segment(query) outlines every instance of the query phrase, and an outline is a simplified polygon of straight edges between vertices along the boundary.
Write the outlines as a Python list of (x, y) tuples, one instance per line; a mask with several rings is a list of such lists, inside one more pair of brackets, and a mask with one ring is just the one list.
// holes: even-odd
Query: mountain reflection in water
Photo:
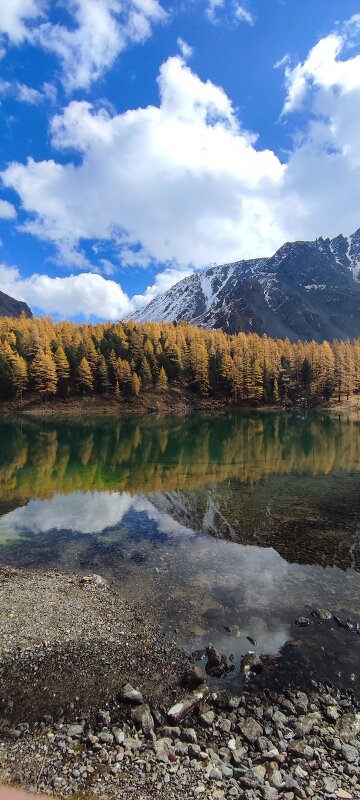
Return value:
[(285, 646), (296, 648), (305, 662), (346, 682), (357, 680), (360, 638), (330, 625), (312, 625), (303, 630), (294, 627), (295, 618), (323, 605), (341, 617), (356, 617), (360, 606), (359, 547), (360, 513), (360, 422), (317, 415), (301, 419), (289, 415), (252, 413), (240, 415), (125, 419), (100, 423), (9, 421), (0, 423), (0, 551), (2, 563), (97, 572), (109, 576), (132, 601), (151, 609), (171, 635), (176, 628), (178, 641), (190, 651), (211, 641), (237, 659), (248, 649), (247, 634), (256, 638), (259, 653), (277, 654)]

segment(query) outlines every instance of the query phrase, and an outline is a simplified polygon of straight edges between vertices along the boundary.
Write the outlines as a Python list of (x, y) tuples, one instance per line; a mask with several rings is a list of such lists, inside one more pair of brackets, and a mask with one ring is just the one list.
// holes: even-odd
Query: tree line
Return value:
[(79, 394), (101, 393), (119, 398), (132, 398), (142, 392), (163, 391), (170, 385), (181, 385), (200, 397), (222, 398), (235, 403), (289, 403), (304, 398), (317, 402), (326, 401), (335, 395), (338, 399), (360, 390), (360, 339), (352, 341), (296, 342), (272, 339), (266, 335), (246, 334), (229, 335), (220, 330), (207, 330), (184, 324), (142, 323), (128, 322), (89, 324), (79, 324), (66, 321), (56, 323), (50, 318), (28, 319), (24, 317), (17, 319), (0, 318), (0, 399), (22, 398), (27, 394), (37, 394), (39, 398), (70, 397)]

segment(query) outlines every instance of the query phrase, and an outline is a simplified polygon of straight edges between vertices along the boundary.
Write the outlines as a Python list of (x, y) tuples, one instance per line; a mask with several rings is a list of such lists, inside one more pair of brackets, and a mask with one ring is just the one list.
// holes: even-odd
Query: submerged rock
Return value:
[(261, 672), (263, 668), (263, 663), (260, 657), (256, 654), (250, 651), (243, 656), (241, 663), (241, 668), (244, 673), (255, 672)]
[(220, 677), (226, 669), (227, 665), (227, 659), (226, 655), (218, 651), (210, 644), (206, 649), (206, 654), (208, 659), (205, 668), (207, 673), (216, 677)]
[(328, 620), (332, 618), (332, 616), (331, 612), (327, 609), (320, 608), (316, 608), (311, 612), (312, 616), (313, 616), (319, 620)]
[(299, 616), (295, 621), (295, 624), (300, 627), (305, 627), (310, 625), (311, 624), (311, 620), (308, 618), (303, 616)]

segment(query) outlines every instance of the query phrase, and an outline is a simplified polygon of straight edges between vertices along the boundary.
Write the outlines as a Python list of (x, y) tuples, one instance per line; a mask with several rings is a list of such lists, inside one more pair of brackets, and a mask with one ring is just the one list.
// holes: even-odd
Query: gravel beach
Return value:
[(200, 669), (191, 667), (183, 653), (174, 646), (164, 643), (160, 631), (124, 603), (117, 593), (99, 576), (71, 576), (53, 572), (36, 572), (5, 568), (0, 571), (0, 614), (1, 624), (0, 669), (1, 691), (0, 781), (59, 797), (90, 798), (183, 798), (269, 800), (303, 798), (337, 798), (343, 800), (360, 797), (360, 775), (359, 756), (360, 717), (359, 704), (350, 690), (341, 692), (328, 685), (315, 685), (307, 692), (285, 686), (274, 691), (253, 680), (255, 660), (247, 659), (247, 679), (239, 695), (233, 696), (220, 689), (211, 692)]

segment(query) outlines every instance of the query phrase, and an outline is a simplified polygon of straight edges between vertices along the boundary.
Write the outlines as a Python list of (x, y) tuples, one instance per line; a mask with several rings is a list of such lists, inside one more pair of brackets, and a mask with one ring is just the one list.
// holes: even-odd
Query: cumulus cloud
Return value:
[(288, 113), (297, 109), (302, 105), (307, 94), (313, 90), (328, 94), (335, 90), (343, 96), (360, 90), (360, 54), (344, 59), (340, 58), (355, 34), (360, 32), (360, 15), (356, 15), (347, 22), (342, 33), (333, 33), (321, 39), (310, 51), (305, 61), (294, 66), (286, 65), (285, 74), (287, 89), (287, 95), (283, 112)]
[(61, 164), (53, 160), (40, 162), (29, 159), (28, 164), (12, 163), (3, 174), (3, 181), (20, 195), (24, 209), (31, 215), (24, 225), (25, 230), (56, 244), (71, 263), (80, 241), (86, 239), (117, 240), (120, 250), (140, 245), (140, 251), (169, 266), (203, 265), (211, 262), (268, 253), (281, 241), (282, 235), (273, 213), (273, 205), (280, 190), (285, 169), (273, 151), (256, 149), (256, 137), (240, 127), (230, 100), (223, 89), (208, 81), (201, 81), (179, 56), (168, 59), (161, 67), (159, 76), (160, 104), (112, 116), (107, 109), (95, 109), (86, 101), (73, 101), (52, 122), (53, 145), (63, 149), (72, 148), (82, 154), (80, 161)]
[(360, 55), (353, 50), (359, 49), (360, 15), (356, 15), (347, 22), (341, 30), (324, 37), (312, 48), (304, 62), (291, 67), (285, 63), (285, 74), (287, 93), (284, 109), (284, 116), (305, 107), (309, 115), (306, 129), (299, 135), (287, 167), (284, 189), (289, 196), (297, 198), (297, 218), (285, 208), (284, 225), (290, 236), (331, 235), (338, 232), (350, 233), (359, 227), (360, 186)]
[(63, 262), (85, 271), (90, 266), (81, 248), (84, 241), (112, 242), (123, 265), (145, 267), (155, 260), (168, 266), (142, 296), (149, 300), (178, 274), (181, 278), (193, 267), (270, 254), (286, 240), (351, 233), (359, 227), (360, 189), (360, 76), (358, 48), (359, 21), (353, 17), (341, 31), (323, 38), (310, 52), (305, 61), (292, 67), (284, 61), (287, 96), (285, 108), (287, 116), (306, 102), (307, 122), (299, 132), (285, 162), (270, 150), (260, 150), (255, 135), (241, 127), (231, 101), (222, 88), (195, 75), (180, 56), (169, 58), (161, 67), (159, 77), (160, 104), (117, 114), (83, 101), (73, 101), (51, 121), (52, 145), (62, 151), (61, 160), (10, 164), (1, 177), (5, 185), (18, 193), (25, 213), (24, 230), (55, 245)]
[[(21, 277), (19, 269), (0, 263), (0, 290), (19, 300), (27, 302), (30, 307), (45, 313), (67, 318), (82, 316), (86, 319), (99, 318), (113, 321), (131, 316), (134, 311), (148, 302), (160, 291), (164, 291), (190, 272), (171, 269), (165, 270), (157, 275), (154, 284), (148, 287), (144, 294), (138, 294), (130, 298), (117, 282), (94, 272), (87, 272), (61, 277), (53, 277), (42, 274), (34, 274), (26, 278)], [(112, 274), (107, 268), (110, 263), (102, 259), (105, 275)]]

